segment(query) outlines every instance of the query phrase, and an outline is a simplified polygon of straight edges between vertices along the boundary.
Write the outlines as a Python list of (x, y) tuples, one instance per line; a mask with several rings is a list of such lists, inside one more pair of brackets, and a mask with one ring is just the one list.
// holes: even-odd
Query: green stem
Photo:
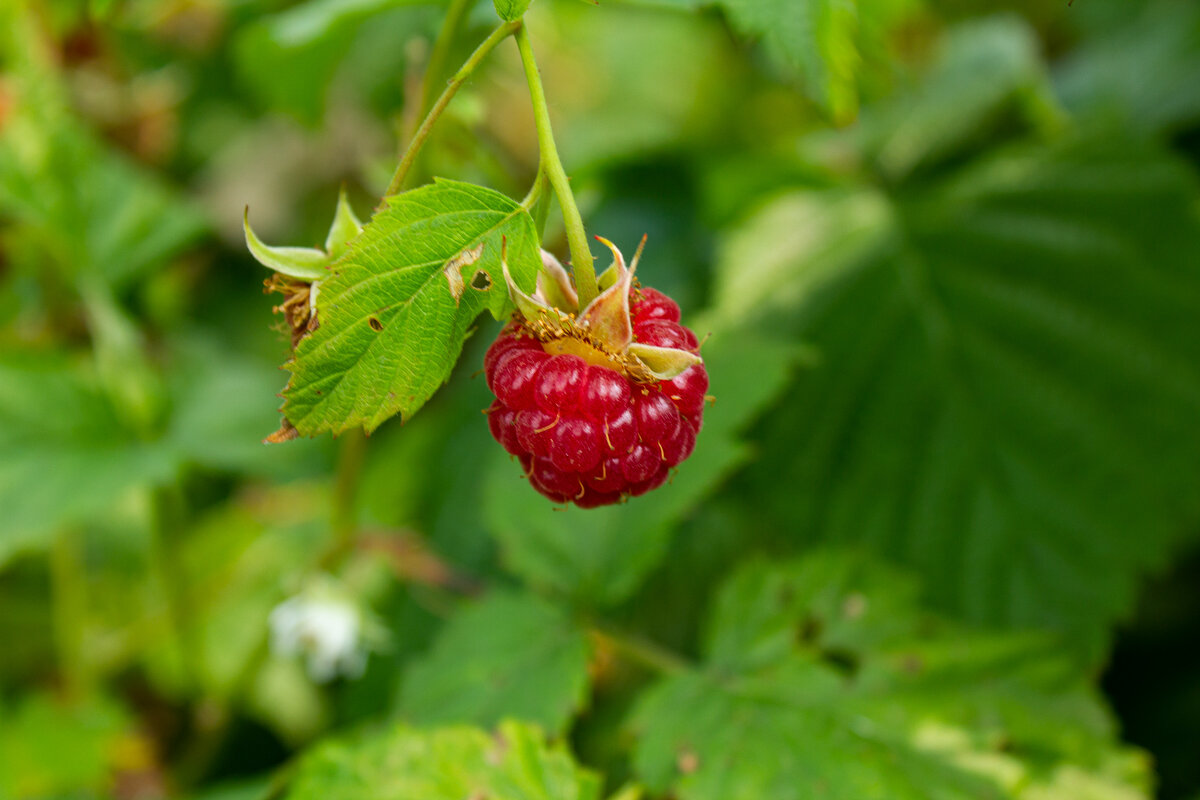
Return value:
[(367, 438), (361, 430), (353, 429), (343, 436), (339, 455), (331, 509), (331, 527), (334, 542), (323, 560), (325, 566), (334, 566), (353, 550), (358, 530), (356, 504), (358, 489), (366, 454)]
[(540, 162), (533, 182), (526, 196), (520, 204), (527, 212), (531, 212), (534, 207), (540, 200), (544, 192), (544, 187), (546, 182), (545, 173)]
[(422, 146), (428, 137), (435, 123), (459, 89), (483, 59), (502, 41), (520, 28), (521, 23), (517, 21), (502, 23), (482, 42), (453, 77), (426, 116), (415, 134), (391, 179), (384, 196), (388, 197), (399, 193), (408, 174), (411, 169)]
[(81, 545), (79, 531), (72, 529), (62, 529), (55, 538), (50, 551), (50, 564), (53, 599), (52, 608), (55, 644), (66, 693), (70, 698), (79, 699), (88, 693), (92, 684), (85, 646), (87, 602), (86, 591), (86, 571), (82, 562)]
[(204, 655), (201, 648), (201, 641), (189, 623), (192, 619), (189, 589), (183, 566), (180, 562), (176, 541), (182, 526), (184, 500), (177, 485), (157, 487), (152, 492), (152, 535), (150, 552), (151, 564), (163, 591), (164, 608), (180, 663), (180, 673), (189, 689), (198, 688)]
[(522, 26), (516, 30), (515, 34), (530, 92), (540, 151), (541, 164), (555, 192), (562, 210), (572, 261), (572, 267), (581, 308), (585, 307), (598, 295), (598, 290), (592, 257), (582, 219), (556, 147), (544, 91), (526, 28)]
[(665, 674), (676, 674), (691, 668), (687, 660), (675, 653), (651, 641), (615, 630), (606, 624), (593, 621), (592, 629), (611, 644), (616, 651), (631, 661), (648, 668), (653, 671)]

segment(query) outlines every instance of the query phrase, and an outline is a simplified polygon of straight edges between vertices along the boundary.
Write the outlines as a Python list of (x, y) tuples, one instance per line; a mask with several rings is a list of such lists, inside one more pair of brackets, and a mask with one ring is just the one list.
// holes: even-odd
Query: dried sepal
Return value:
[(297, 439), (300, 435), (299, 431), (285, 418), (282, 418), (279, 429), (266, 437), (263, 441), (264, 444), (276, 444)]
[(273, 308), (274, 312), (284, 315), (293, 349), (303, 337), (317, 327), (316, 307), (317, 283), (307, 283), (275, 272), (264, 282), (265, 292), (277, 292), (284, 296), (283, 302)]

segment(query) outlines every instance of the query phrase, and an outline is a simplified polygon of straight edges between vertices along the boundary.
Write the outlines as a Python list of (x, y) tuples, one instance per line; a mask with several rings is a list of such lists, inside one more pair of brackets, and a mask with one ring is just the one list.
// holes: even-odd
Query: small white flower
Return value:
[(314, 682), (327, 683), (340, 675), (353, 678), (363, 674), (367, 658), (367, 647), (364, 641), (362, 612), (354, 603), (325, 587), (318, 586), (294, 596), (276, 606), (269, 616), (272, 652), (285, 657), (305, 656), (308, 674)]

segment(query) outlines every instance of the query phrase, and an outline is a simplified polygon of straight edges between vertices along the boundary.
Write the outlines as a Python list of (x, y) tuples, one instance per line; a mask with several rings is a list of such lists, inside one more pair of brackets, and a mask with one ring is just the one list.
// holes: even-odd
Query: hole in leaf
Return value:
[(377, 332), (381, 332), (384, 327), (381, 321), (376, 317), (372, 316), (368, 318), (368, 323), (371, 328)]
[(492, 284), (492, 280), (487, 272), (481, 269), (477, 271), (471, 281), (471, 287), (477, 290), (484, 291), (490, 288)]

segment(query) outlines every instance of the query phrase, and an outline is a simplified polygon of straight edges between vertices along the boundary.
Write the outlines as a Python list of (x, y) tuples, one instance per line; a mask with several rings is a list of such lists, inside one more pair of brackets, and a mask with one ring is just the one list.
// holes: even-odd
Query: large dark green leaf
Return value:
[[(1184, 166), (1147, 146), (1112, 142), (1016, 148), (982, 160), (939, 187), (890, 198), (871, 191), (803, 194), (781, 199), (760, 213), (727, 245), (721, 293), (730, 308), (784, 311), (778, 319), (820, 348), (820, 365), (793, 384), (789, 405), (763, 425), (765, 457), (741, 484), (773, 521), (803, 540), (862, 543), (920, 568), (937, 603), (976, 621), (1063, 629), (1087, 658), (1101, 654), (1110, 622), (1127, 611), (1138, 576), (1162, 560), (1170, 543), (1200, 519), (1200, 432), (1195, 423), (1200, 406), (1200, 272), (1194, 183)], [(752, 280), (740, 281), (746, 263), (760, 265)]]
[(857, 557), (823, 552), (795, 562), (751, 564), (734, 573), (718, 596), (702, 668), (689, 669), (663, 680), (642, 699), (633, 721), (640, 738), (634, 763), (652, 789), (672, 789), (681, 800), (748, 800), (767, 796), (784, 800), (819, 797), (861, 800), (1079, 797), (1146, 798), (1147, 764), (1135, 753), (1114, 747), (1107, 714), (1050, 641), (1018, 635), (989, 636), (949, 627), (916, 612), (910, 584)]
[(855, 83), (855, 70), (859, 61), (856, 39), (858, 28), (858, 4), (856, 0), (719, 0), (736, 27), (751, 36), (760, 37), (769, 53), (787, 68), (803, 78), (809, 94), (838, 119), (852, 119), (857, 110), (857, 91)]
[(407, 670), (403, 683), (399, 709), (405, 718), (420, 724), (468, 722), (490, 727), (508, 716), (533, 722), (553, 732), (561, 732), (583, 703), (588, 684), (587, 667), (589, 647), (585, 632), (562, 610), (529, 594), (494, 594), (460, 611), (441, 632), (430, 653)]
[[(285, 392), (284, 416), (302, 433), (339, 432), (361, 425), (370, 431), (395, 414), (407, 417), (416, 411), (448, 377), (477, 316), (487, 309), (499, 320), (510, 306), (500, 265), (503, 242), (507, 242), (509, 267), (517, 283), (531, 290), (541, 263), (533, 220), (520, 205), (496, 191), (459, 182), (444, 180), (391, 198), (349, 246), (349, 252), (331, 267), (331, 276), (320, 283), (317, 317), (320, 326), (300, 342), (289, 368), (294, 373)], [(445, 270), (456, 258), (470, 253), (471, 266), (462, 268), (461, 296), (455, 296)]]
[(1166, 0), (1126, 5), (1131, 17), (1088, 40), (1062, 62), (1056, 72), (1056, 86), (1069, 108), (1096, 124), (1105, 118), (1131, 128), (1151, 132), (1172, 132), (1200, 121), (1200, 7), (1193, 3)]

